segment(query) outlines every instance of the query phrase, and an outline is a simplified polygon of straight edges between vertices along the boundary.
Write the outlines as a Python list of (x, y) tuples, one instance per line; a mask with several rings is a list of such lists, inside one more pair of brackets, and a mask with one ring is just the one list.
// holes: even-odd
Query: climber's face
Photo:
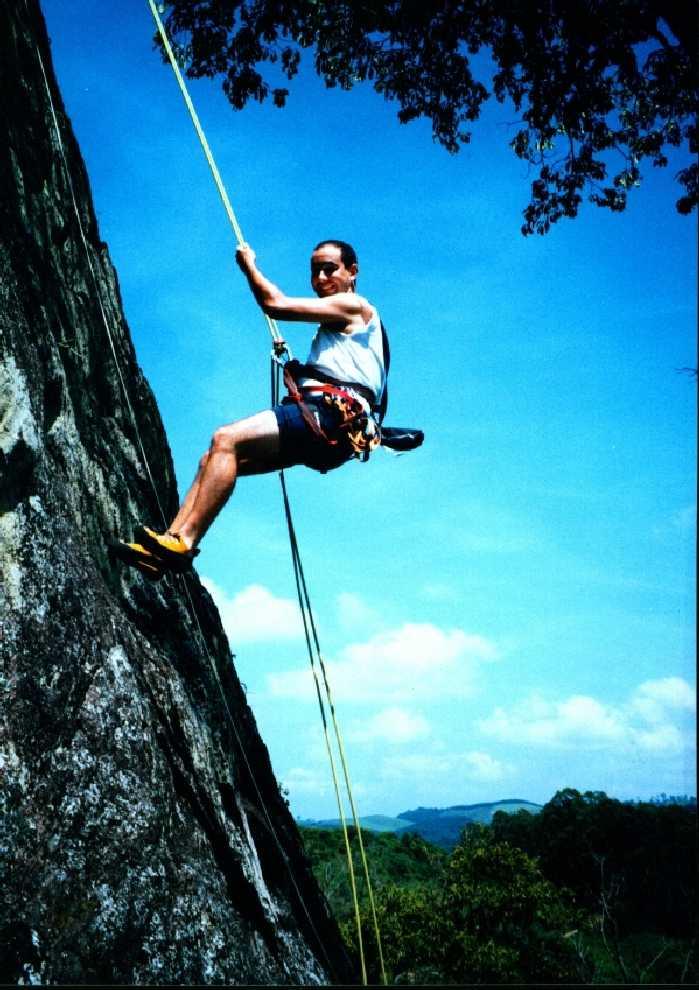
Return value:
[(326, 244), (316, 249), (311, 256), (311, 285), (316, 294), (321, 298), (340, 292), (353, 291), (358, 268), (356, 264), (346, 267), (343, 261), (340, 248), (332, 244)]

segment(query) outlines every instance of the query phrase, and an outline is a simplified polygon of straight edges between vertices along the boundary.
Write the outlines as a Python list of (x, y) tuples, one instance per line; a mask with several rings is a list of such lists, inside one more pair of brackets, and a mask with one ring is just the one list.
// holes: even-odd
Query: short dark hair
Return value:
[(341, 255), (341, 259), (345, 267), (349, 267), (354, 264), (358, 264), (357, 254), (352, 246), (348, 243), (342, 240), (334, 239), (326, 239), (321, 241), (315, 246), (314, 251), (319, 250), (322, 246), (331, 245), (337, 247), (340, 251)]

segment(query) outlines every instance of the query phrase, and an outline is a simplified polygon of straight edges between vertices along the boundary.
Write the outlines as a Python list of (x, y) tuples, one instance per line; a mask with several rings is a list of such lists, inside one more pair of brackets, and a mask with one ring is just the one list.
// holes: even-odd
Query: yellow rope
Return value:
[(360, 822), (354, 802), (345, 753), (339, 726), (337, 721), (325, 664), (320, 652), (318, 656), (322, 672), (325, 689), (330, 709), (348, 796), (356, 830), (357, 838), (369, 899), (383, 985), (387, 985), (387, 979), (385, 971), (381, 940), (376, 911), (372, 885), (370, 878), (368, 864), (363, 841)]
[[(283, 501), (289, 536), (298, 600), (322, 723), (324, 736), (330, 764), (334, 790), (338, 807), (346, 854), (351, 893), (354, 912), (363, 985), (367, 985), (367, 974), (359, 905), (354, 867), (345, 813), (342, 804), (338, 776), (329, 735), (324, 703), (314, 655), (314, 647), (320, 664), (323, 664), (317, 633), (301, 559), (283, 470), (279, 474), (282, 489)], [(328, 686), (327, 675), (323, 669), (323, 678), (326, 688), (326, 696)], [(333, 715), (336, 738), (339, 730), (336, 719)], [(359, 825), (355, 812), (354, 820), (356, 829)], [(349, 779), (345, 773), (346, 785)], [(277, 378), (275, 393), (278, 386)]]
[[(190, 97), (156, 6), (153, 0), (147, 0), (166, 52), (205, 155), (238, 244), (244, 243), (244, 237), (197, 114)], [(365, 851), (361, 833), (361, 828), (352, 793), (346, 759), (332, 699), (324, 661), (318, 653), (325, 689), (331, 711), (346, 786), (355, 826), (371, 909), (383, 984), (387, 982), (373, 894)], [(325, 736), (344, 837), (353, 899), (363, 983), (367, 985), (367, 975), (354, 870), (345, 817), (340, 795), (338, 779), (319, 692), (323, 717)], [(274, 343), (282, 343), (283, 339), (274, 320), (264, 313)], [(318, 688), (317, 673), (311, 659), (314, 679)]]
[[(186, 86), (156, 6), (153, 0), (147, 0), (161, 39), (202, 147), (229, 220), (239, 245), (245, 243), (243, 233), (232, 206), (204, 132)], [(275, 343), (279, 343), (283, 340), (275, 320), (264, 314), (272, 338)]]
[(313, 674), (326, 743), (330, 759), (333, 780), (347, 854), (349, 875), (357, 928), (358, 944), (364, 982), (366, 982), (366, 970), (361, 923), (354, 871), (345, 817), (341, 802), (335, 764), (328, 736), (326, 714), (315, 662), (315, 655), (321, 670), (327, 703), (330, 709), (346, 787), (360, 850), (371, 910), (383, 985), (387, 984), (380, 936), (367, 860), (363, 843), (361, 825), (354, 802), (348, 767), (325, 664), (321, 651), (300, 555), (283, 470), (280, 474), (284, 506), (289, 534), (298, 597), (310, 662)]
[(331, 767), (334, 790), (339, 811), (348, 868), (358, 942), (362, 980), (363, 985), (367, 985), (368, 982), (361, 924), (361, 919), (352, 854), (348, 830), (340, 793), (338, 777), (324, 713), (321, 693), (315, 664), (311, 662), (312, 670), (321, 710), (325, 743)]

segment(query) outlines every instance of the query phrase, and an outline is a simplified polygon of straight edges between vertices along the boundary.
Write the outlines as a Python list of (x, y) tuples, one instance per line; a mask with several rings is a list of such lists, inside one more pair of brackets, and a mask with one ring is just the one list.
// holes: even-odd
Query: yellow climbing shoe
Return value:
[(156, 559), (157, 564), (165, 569), (180, 572), (191, 569), (193, 558), (198, 555), (199, 551), (188, 547), (179, 535), (167, 533), (159, 534), (146, 526), (139, 526), (136, 531), (136, 538)]
[(115, 541), (108, 544), (110, 555), (135, 568), (147, 578), (152, 581), (158, 581), (163, 575), (163, 569), (158, 560), (148, 549), (137, 543), (126, 543), (122, 541)]

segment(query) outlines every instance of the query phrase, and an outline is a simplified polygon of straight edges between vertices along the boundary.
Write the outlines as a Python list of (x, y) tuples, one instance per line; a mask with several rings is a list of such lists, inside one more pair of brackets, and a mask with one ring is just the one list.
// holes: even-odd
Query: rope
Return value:
[(326, 745), (330, 760), (332, 774), (346, 850), (355, 917), (363, 982), (367, 982), (366, 966), (353, 863), (345, 817), (340, 796), (335, 764), (328, 736), (326, 715), (315, 662), (316, 658), (321, 671), (328, 707), (330, 711), (346, 789), (350, 804), (370, 906), (382, 980), (384, 986), (388, 983), (384, 965), (381, 940), (372, 886), (359, 817), (355, 806), (344, 747), (333, 701), (326, 667), (321, 650), (303, 569), (286, 487), (284, 472), (279, 472), (285, 512), (289, 535), (299, 603), (302, 616), (308, 651), (321, 715)]
[[(93, 265), (77, 202), (48, 80), (40, 50), (36, 46), (36, 52), (45, 87), (54, 129), (79, 230), (94, 285), (95, 294), (108, 338), (121, 388), (127, 408), (131, 417), (143, 464), (152, 488), (164, 527), (168, 527), (167, 522), (158, 494), (123, 375), (113, 338), (102, 301), (98, 282)], [(287, 869), (294, 890), (330, 972), (335, 971), (324, 944), (317, 930), (297, 883), (288, 857), (279, 839), (261, 793), (228, 703), (219, 674), (205, 639), (184, 573), (181, 577), (188, 601), (191, 615), (194, 619), (199, 640), (210, 665), (225, 709), (227, 720), (231, 727), (269, 829)]]
[(330, 764), (334, 791), (339, 812), (346, 854), (357, 934), (363, 985), (367, 985), (367, 975), (362, 933), (360, 912), (353, 861), (347, 825), (341, 798), (337, 771), (329, 736), (325, 708), (316, 666), (311, 637), (311, 629), (315, 630), (293, 523), (283, 470), (279, 474), (282, 489), (285, 513), (289, 535), (299, 605), (321, 718), (325, 742)]
[[(326, 713), (316, 666), (316, 658), (321, 669), (327, 702), (330, 710), (358, 843), (369, 900), (382, 980), (383, 984), (387, 985), (380, 933), (360, 822), (354, 802), (345, 752), (333, 701), (326, 667), (321, 651), (292, 516), (283, 469), (279, 474), (288, 531), (298, 599), (313, 678), (322, 721), (325, 743), (328, 754), (346, 852), (357, 934), (363, 982), (367, 980), (366, 965), (354, 868), (345, 815), (341, 800), (336, 767), (328, 732)], [(277, 405), (280, 396), (281, 361), (273, 355), (271, 364), (272, 404)]]
[(226, 712), (228, 721), (232, 729), (256, 794), (271, 835), (286, 867), (294, 890), (330, 972), (335, 973), (334, 968), (330, 958), (295, 879), (294, 872), (288, 857), (279, 839), (251, 766), (244, 746), (228, 704), (219, 675), (205, 640), (199, 620), (185, 575), (181, 576), (189, 601), (191, 612), (194, 617), (200, 640), (203, 645), (216, 679)]
[[(234, 232), (238, 245), (242, 245), (244, 241), (243, 233), (227, 193), (206, 137), (191, 99), (154, 1), (148, 0), (149, 6), (170, 63), (211, 171), (229, 221)], [(263, 313), (274, 343), (280, 345), (284, 343), (275, 320)]]
[(161, 504), (138, 428), (134, 411), (132, 407), (122, 374), (116, 348), (99, 290), (99, 285), (93, 265), (88, 243), (84, 230), (71, 178), (66, 155), (43, 61), (38, 47), (37, 55), (47, 95), (55, 133), (68, 184), (72, 203), (77, 220), (81, 239), (87, 259), (89, 269), (93, 282), (95, 293), (113, 357), (114, 363), (125, 399), (135, 430), (136, 438), (140, 449), (142, 462), (144, 466), (154, 494), (160, 515), (164, 518), (164, 512)]
[[(364, 956), (359, 909), (352, 858), (333, 756), (327, 733), (327, 724), (309, 634), (309, 627), (312, 633), (337, 740), (345, 783), (351, 806), (370, 902), (381, 969), (383, 983), (387, 984), (372, 889), (359, 821), (352, 793), (346, 759), (333, 704), (325, 665), (321, 654), (292, 521), (283, 473), (280, 472), (287, 521), (292, 549), (292, 555), (299, 599), (320, 707), (335, 789), (344, 835), (352, 890), (360, 953), (363, 983), (367, 983), (366, 965)], [(188, 91), (154, 1), (147, 0), (158, 31), (203, 150), (238, 244), (244, 243), (243, 234)], [(268, 315), (264, 314), (273, 342), (273, 359), (278, 359), (281, 352), (289, 353), (276, 324)], [(278, 395), (278, 381), (272, 388), (273, 394)]]

